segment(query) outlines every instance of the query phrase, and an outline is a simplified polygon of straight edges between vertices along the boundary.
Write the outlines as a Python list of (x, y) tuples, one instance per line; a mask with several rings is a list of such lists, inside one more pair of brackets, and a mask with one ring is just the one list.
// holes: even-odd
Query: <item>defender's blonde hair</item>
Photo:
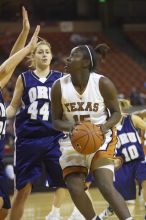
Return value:
[(129, 100), (127, 99), (118, 99), (120, 107), (123, 109), (129, 109), (131, 106), (131, 104)]

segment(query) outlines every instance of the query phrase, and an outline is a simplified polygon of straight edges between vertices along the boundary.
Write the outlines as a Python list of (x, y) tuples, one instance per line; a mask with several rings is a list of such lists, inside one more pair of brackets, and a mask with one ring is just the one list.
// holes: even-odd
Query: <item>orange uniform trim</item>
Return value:
[(64, 178), (68, 175), (74, 173), (85, 173), (86, 176), (88, 173), (88, 169), (86, 167), (78, 166), (69, 166), (71, 167), (67, 167), (63, 169), (63, 178)]
[(116, 128), (112, 128), (111, 131), (112, 129), (112, 138), (110, 142), (108, 144), (106, 150), (100, 150), (96, 152), (92, 160), (92, 162), (93, 164), (95, 160), (103, 158), (110, 159), (110, 160), (114, 158), (115, 154), (115, 148), (118, 140), (117, 137), (116, 132)]

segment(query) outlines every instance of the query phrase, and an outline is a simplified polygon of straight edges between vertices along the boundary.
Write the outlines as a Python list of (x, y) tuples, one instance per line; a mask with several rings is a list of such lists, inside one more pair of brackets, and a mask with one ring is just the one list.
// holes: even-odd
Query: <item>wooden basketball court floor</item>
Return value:
[[(53, 199), (53, 192), (48, 191), (50, 192), (36, 193), (32, 193), (27, 201), (25, 208), (25, 211), (22, 220), (45, 220), (45, 217), (49, 212), (50, 211)], [(144, 203), (142, 198), (138, 196), (137, 195), (137, 199), (135, 205), (132, 204), (128, 205), (130, 211), (135, 220), (144, 220), (144, 216), (146, 213), (146, 211), (144, 207)], [(90, 193), (93, 200), (93, 203), (96, 213), (100, 213), (107, 205), (107, 204), (101, 195), (97, 188), (90, 188)], [(73, 208), (73, 204), (70, 198), (69, 193), (68, 195), (61, 207), (61, 215), (63, 220), (67, 220), (72, 211)], [(116, 220), (118, 219), (115, 215), (107, 218), (110, 220)], [(5, 219), (8, 220), (9, 218)]]

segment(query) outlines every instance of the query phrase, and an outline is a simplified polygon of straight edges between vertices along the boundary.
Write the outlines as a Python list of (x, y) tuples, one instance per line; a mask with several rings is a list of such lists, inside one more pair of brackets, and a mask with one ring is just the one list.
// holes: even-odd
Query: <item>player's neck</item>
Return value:
[(48, 67), (44, 69), (36, 68), (38, 69), (34, 70), (34, 72), (37, 76), (41, 78), (41, 77), (45, 77), (48, 76), (48, 75), (50, 71), (50, 67)]
[(84, 90), (86, 87), (88, 83), (90, 75), (89, 74), (85, 74), (83, 78), (83, 75), (79, 73), (80, 74), (75, 74), (77, 75), (73, 76), (71, 80), (72, 80), (72, 83), (74, 86), (79, 88), (79, 90)]

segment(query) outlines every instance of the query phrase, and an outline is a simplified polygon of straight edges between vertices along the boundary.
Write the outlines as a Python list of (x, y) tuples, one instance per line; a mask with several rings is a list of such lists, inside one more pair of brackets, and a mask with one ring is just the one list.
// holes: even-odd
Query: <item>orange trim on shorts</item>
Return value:
[(88, 173), (88, 169), (86, 167), (78, 166), (69, 166), (71, 167), (67, 167), (63, 169), (63, 178), (64, 178), (68, 175), (74, 173), (85, 173), (86, 176)]
[(112, 129), (112, 138), (111, 140), (108, 144), (106, 150), (100, 150), (96, 152), (92, 160), (92, 163), (96, 160), (100, 158), (100, 159), (102, 158), (113, 159), (115, 155), (115, 148), (118, 140), (117, 137), (116, 132), (116, 128), (112, 128), (111, 131)]

